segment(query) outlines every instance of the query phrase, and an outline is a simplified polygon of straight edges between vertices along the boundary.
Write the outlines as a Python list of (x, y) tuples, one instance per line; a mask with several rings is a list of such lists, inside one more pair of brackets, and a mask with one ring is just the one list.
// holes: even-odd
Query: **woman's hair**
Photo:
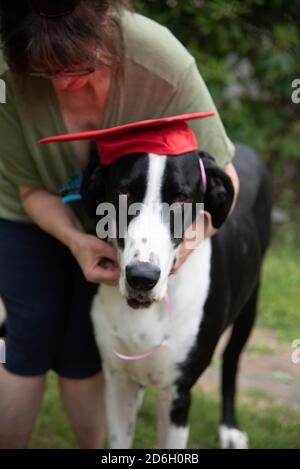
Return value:
[(40, 16), (35, 10), (30, 1), (0, 0), (0, 35), (5, 58), (12, 71), (23, 74), (29, 72), (33, 69), (42, 71), (71, 68), (80, 64), (88, 64), (92, 62), (96, 47), (106, 56), (111, 57), (118, 70), (122, 64), (123, 50), (123, 44), (120, 23), (120, 16), (124, 9), (132, 10), (128, 0), (80, 0), (72, 12), (64, 16), (53, 18)]

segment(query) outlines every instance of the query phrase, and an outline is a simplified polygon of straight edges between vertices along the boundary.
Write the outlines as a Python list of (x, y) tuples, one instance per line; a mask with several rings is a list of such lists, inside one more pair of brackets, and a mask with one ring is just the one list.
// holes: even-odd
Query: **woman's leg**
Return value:
[(92, 327), (90, 316), (90, 311), (93, 298), (99, 286), (86, 281), (75, 259), (72, 259), (73, 265), (70, 280), (71, 287), (69, 299), (69, 306), (64, 330), (57, 353), (54, 368), (60, 378), (60, 390), (63, 402), (73, 430), (77, 438), (78, 443), (81, 448), (101, 448), (103, 444), (105, 429), (104, 390), (104, 381), (101, 371), (101, 362)]
[(80, 448), (87, 449), (98, 449), (103, 447), (105, 432), (105, 417), (104, 394), (104, 380), (101, 372), (92, 377), (79, 380), (60, 377), (60, 391), (64, 406), (70, 421), (72, 429), (77, 439)]
[(0, 220), (0, 293), (7, 313), (6, 324), (6, 363), (0, 368), (0, 447), (19, 448), (27, 445), (41, 402), (44, 385), (44, 374), (52, 368), (64, 325), (68, 302), (66, 293), (69, 288), (67, 270), (70, 266), (69, 251), (48, 235), (34, 225)]
[(7, 371), (4, 367), (0, 365), (0, 449), (17, 449), (26, 447), (33, 429), (36, 418), (41, 405), (45, 381), (45, 376), (29, 377), (18, 376)]
[[(89, 314), (92, 299), (98, 287), (85, 280), (78, 265), (68, 249), (34, 225), (4, 221), (0, 219), (0, 295), (3, 299), (7, 314), (6, 349), (6, 359), (5, 370), (0, 375), (0, 389), (3, 389), (3, 403), (11, 393), (11, 401), (6, 403), (14, 408), (14, 415), (18, 415), (20, 427), (27, 436), (19, 440), (18, 446), (26, 445), (40, 404), (38, 396), (29, 419), (30, 404), (24, 395), (24, 401), (19, 395), (19, 386), (23, 377), (26, 382), (24, 389), (30, 389), (35, 397), (39, 391), (41, 384), (34, 386), (49, 369), (54, 369), (61, 378), (61, 392), (65, 407), (80, 446), (85, 447), (98, 447), (102, 445), (104, 431), (103, 388), (103, 380), (99, 374), (101, 370), (101, 362), (95, 341)], [(1, 407), (0, 432), (3, 442), (11, 438), (12, 434), (6, 423), (10, 418), (9, 408)]]

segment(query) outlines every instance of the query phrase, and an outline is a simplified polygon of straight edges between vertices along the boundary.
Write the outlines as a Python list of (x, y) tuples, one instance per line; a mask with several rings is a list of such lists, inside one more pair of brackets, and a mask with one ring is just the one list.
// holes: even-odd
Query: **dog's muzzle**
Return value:
[(151, 263), (147, 262), (135, 261), (126, 266), (126, 280), (128, 292), (128, 297), (127, 301), (129, 305), (134, 308), (147, 307), (152, 304), (153, 300), (151, 292), (158, 282), (161, 274), (159, 267)]

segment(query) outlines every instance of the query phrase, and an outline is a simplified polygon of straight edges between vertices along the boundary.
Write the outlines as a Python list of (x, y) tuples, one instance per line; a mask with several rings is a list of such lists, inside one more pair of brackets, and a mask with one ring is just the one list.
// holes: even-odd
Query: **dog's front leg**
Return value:
[(188, 417), (188, 413), (190, 405), (190, 396), (189, 392), (179, 396), (172, 387), (168, 390), (165, 389), (160, 392), (159, 398), (158, 419), (159, 448), (164, 449), (185, 449), (187, 446), (189, 432)]
[(137, 412), (141, 403), (143, 395), (143, 389), (140, 385), (135, 383), (125, 376), (118, 372), (113, 372), (105, 371), (106, 385), (105, 395), (106, 399), (106, 405), (107, 419), (109, 438), (109, 444), (111, 449), (127, 449), (131, 447), (134, 434), (135, 425)]

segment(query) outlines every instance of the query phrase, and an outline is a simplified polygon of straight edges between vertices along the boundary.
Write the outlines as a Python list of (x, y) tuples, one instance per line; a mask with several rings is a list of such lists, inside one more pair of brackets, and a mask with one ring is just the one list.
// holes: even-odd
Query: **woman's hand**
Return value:
[(113, 286), (118, 284), (120, 271), (117, 253), (114, 247), (92, 235), (84, 233), (78, 231), (74, 234), (70, 243), (69, 248), (79, 264), (87, 280), (94, 283), (104, 283)]
[(79, 264), (87, 280), (94, 283), (105, 283), (109, 285), (117, 285), (120, 272), (116, 250), (107, 243), (98, 239), (96, 236), (86, 234), (84, 230), (71, 207), (62, 204), (59, 197), (42, 188), (33, 188), (22, 186), (20, 189), (20, 197), (25, 210), (35, 223), (69, 248)]
[(209, 212), (203, 211), (203, 222), (199, 224), (199, 227), (196, 227), (196, 222), (194, 222), (185, 234), (184, 238), (180, 247), (179, 252), (177, 256), (176, 261), (172, 269), (171, 274), (176, 273), (181, 266), (185, 261), (192, 251), (205, 239), (215, 234), (218, 231), (212, 226), (211, 216)]

